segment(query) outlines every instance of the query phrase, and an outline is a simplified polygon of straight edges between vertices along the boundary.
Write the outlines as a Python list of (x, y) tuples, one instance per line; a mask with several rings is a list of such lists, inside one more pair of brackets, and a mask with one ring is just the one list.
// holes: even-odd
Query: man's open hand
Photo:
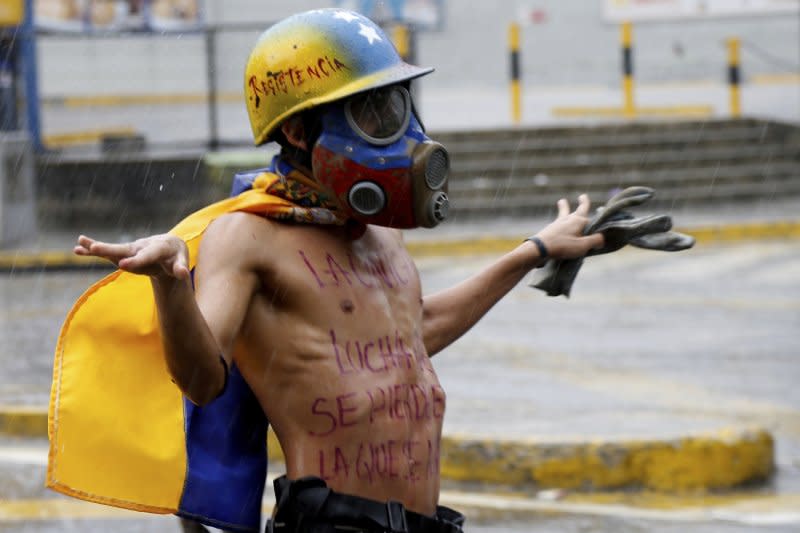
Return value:
[(558, 200), (558, 215), (556, 219), (537, 234), (545, 245), (551, 258), (558, 259), (576, 258), (586, 256), (591, 249), (600, 248), (604, 245), (604, 237), (600, 232), (588, 235), (582, 234), (589, 220), (590, 201), (587, 195), (583, 194), (579, 198), (579, 204), (574, 212), (570, 212), (570, 206), (566, 199)]
[(141, 239), (128, 243), (121, 243), (115, 244), (98, 241), (83, 235), (78, 238), (78, 242), (73, 250), (75, 254), (83, 256), (93, 256), (105, 259), (116, 265), (119, 269), (133, 273), (159, 278), (174, 278), (182, 280), (189, 278), (188, 257), (188, 250), (183, 240), (173, 235), (167, 234), (162, 234)]

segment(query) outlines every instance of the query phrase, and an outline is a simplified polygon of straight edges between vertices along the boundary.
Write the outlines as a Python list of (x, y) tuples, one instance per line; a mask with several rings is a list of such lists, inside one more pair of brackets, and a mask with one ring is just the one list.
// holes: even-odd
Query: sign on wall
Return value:
[(119, 31), (187, 31), (201, 27), (203, 22), (200, 0), (34, 0), (34, 18), (37, 29), (68, 32)]
[(681, 19), (692, 19), (772, 15), (792, 13), (800, 13), (800, 0), (604, 0), (603, 17), (608, 22), (652, 22)]

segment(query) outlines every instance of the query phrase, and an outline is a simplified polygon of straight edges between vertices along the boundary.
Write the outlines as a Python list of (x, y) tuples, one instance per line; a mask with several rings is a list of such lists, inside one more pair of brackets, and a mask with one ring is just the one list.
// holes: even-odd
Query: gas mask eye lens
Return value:
[(377, 89), (358, 94), (349, 99), (345, 105), (345, 114), (349, 125), (360, 137), (371, 144), (378, 145), (387, 145), (393, 143), (403, 136), (409, 125), (411, 116), (411, 109), (410, 96), (404, 87), (396, 85)]

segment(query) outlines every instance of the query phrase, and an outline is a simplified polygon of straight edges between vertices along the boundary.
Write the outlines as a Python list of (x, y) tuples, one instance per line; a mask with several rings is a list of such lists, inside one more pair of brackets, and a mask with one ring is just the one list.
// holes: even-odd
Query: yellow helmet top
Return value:
[(247, 108), (255, 144), (259, 145), (269, 141), (275, 129), (283, 120), (300, 111), (349, 96), (362, 91), (412, 79), (430, 73), (433, 69), (414, 66), (404, 62), (385, 33), (371, 20), (355, 12), (336, 9), (320, 9), (294, 15), (272, 26), (260, 36), (249, 57), (245, 73), (245, 91)]

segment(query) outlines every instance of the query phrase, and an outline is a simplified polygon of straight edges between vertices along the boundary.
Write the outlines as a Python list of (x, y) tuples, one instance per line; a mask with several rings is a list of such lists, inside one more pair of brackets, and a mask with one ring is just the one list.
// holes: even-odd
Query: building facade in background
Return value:
[[(637, 88), (653, 87), (718, 86), (714, 99), (723, 102), (728, 74), (727, 39), (741, 38), (741, 77), (743, 88), (766, 81), (790, 84), (790, 116), (800, 115), (800, 0), (224, 0), (39, 0), (41, 24), (50, 23), (50, 32), (39, 37), (38, 50), (40, 94), (44, 103), (58, 106), (67, 99), (101, 97), (164, 96), (168, 106), (185, 110), (179, 119), (165, 113), (166, 107), (110, 112), (98, 118), (77, 110), (56, 115), (44, 105), (43, 133), (82, 129), (127, 127), (143, 131), (149, 139), (173, 139), (161, 133), (179, 123), (184, 124), (180, 139), (204, 139), (208, 137), (210, 111), (196, 104), (206, 96), (213, 82), (220, 108), (218, 124), (223, 138), (247, 139), (249, 132), (241, 99), (245, 61), (262, 28), (297, 11), (336, 6), (358, 9), (388, 23), (400, 16), (417, 24), (416, 62), (437, 68), (435, 73), (418, 82), (422, 110), (431, 127), (470, 125), (469, 116), (452, 123), (453, 113), (444, 104), (464, 109), (483, 124), (508, 122), (507, 90), (510, 74), (507, 30), (513, 21), (521, 24), (520, 66), (523, 91), (549, 91), (551, 95), (525, 106), (525, 123), (541, 123), (552, 105), (616, 105), (617, 96), (601, 96), (601, 102), (582, 101), (580, 91), (618, 91), (623, 76), (619, 20), (634, 19), (633, 61)], [(209, 62), (205, 25), (214, 28), (213, 61)], [(74, 22), (72, 31), (53, 31), (53, 21)], [(657, 95), (655, 104), (679, 104)], [(572, 90), (577, 96), (555, 101)], [(705, 103), (691, 94), (690, 104)], [(758, 107), (746, 102), (745, 113)], [(724, 103), (718, 104), (718, 112), (724, 113)]]
[[(263, 21), (264, 25), (300, 10), (338, 5), (360, 8), (367, 7), (379, 15), (405, 10), (419, 21), (432, 21), (418, 36), (418, 61), (435, 66), (438, 72), (424, 83), (437, 87), (459, 87), (466, 83), (484, 86), (504, 86), (507, 82), (506, 35), (509, 22), (522, 20), (522, 80), (529, 86), (617, 85), (620, 65), (617, 21), (624, 12), (647, 14), (648, 21), (635, 25), (635, 60), (638, 79), (645, 83), (711, 81), (725, 77), (725, 38), (738, 35), (743, 41), (743, 76), (797, 74), (800, 67), (800, 0), (658, 0), (505, 0), (499, 3), (482, 0), (433, 0), (428, 2), (387, 0), (246, 0), (206, 1), (197, 7), (198, 0), (153, 0), (150, 24), (177, 27), (195, 24), (200, 13), (212, 24)], [(150, 92), (201, 92), (207, 87), (203, 35), (187, 31), (122, 38), (43, 36), (39, 43), (41, 93), (43, 97)], [(74, 0), (37, 0), (49, 17), (41, 23), (85, 24), (87, 11), (101, 25), (142, 24), (139, 2), (93, 2)], [(220, 33), (217, 49), (219, 56), (218, 88), (223, 92), (240, 90), (243, 65), (257, 31)], [(735, 5), (748, 5), (748, 16), (712, 18), (714, 6), (727, 5), (727, 16)], [(707, 5), (706, 16), (673, 18), (658, 14), (688, 14), (692, 6)]]

